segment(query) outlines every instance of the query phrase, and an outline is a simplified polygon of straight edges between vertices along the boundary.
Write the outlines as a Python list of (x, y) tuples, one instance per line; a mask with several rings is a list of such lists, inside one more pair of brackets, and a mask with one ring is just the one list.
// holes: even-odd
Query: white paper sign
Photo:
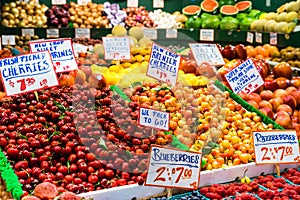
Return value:
[(58, 38), (59, 36), (59, 29), (48, 29), (46, 30), (47, 38)]
[(22, 36), (28, 35), (32, 37), (33, 37), (35, 33), (34, 29), (22, 29)]
[(164, 8), (164, 0), (153, 0), (153, 8)]
[(127, 0), (127, 7), (138, 7), (138, 0)]
[(222, 65), (226, 64), (225, 63), (221, 53), (216, 44), (212, 44), (194, 43), (190, 43), (189, 45), (191, 49), (196, 61), (199, 67), (202, 63), (204, 63), (205, 62), (215, 66)]
[(250, 43), (253, 43), (254, 34), (251, 32), (247, 32), (247, 36), (246, 41)]
[(129, 38), (127, 37), (102, 37), (105, 54), (105, 60), (130, 60), (131, 56), (130, 53), (130, 45)]
[(273, 45), (277, 45), (277, 33), (271, 32), (270, 33), (270, 44)]
[(79, 53), (86, 53), (89, 48), (88, 46), (82, 45), (77, 43), (73, 43), (73, 48), (76, 56), (78, 56)]
[(178, 75), (180, 61), (181, 57), (177, 54), (170, 51), (154, 43), (153, 44), (148, 67), (147, 71), (147, 75), (158, 80), (172, 85), (173, 88), (176, 84)]
[(201, 161), (201, 154), (197, 152), (193, 152), (180, 150), (172, 148), (158, 146), (152, 144), (150, 152), (150, 159), (149, 164), (148, 171), (145, 183), (146, 186), (152, 186), (174, 188), (197, 189), (199, 185), (200, 181)]
[(234, 93), (239, 94), (237, 93), (243, 92), (247, 94), (251, 93), (264, 84), (264, 82), (260, 74), (255, 66), (255, 65), (251, 59), (248, 59), (243, 63), (236, 67), (226, 74), (225, 73), (225, 77), (227, 80)]
[(15, 45), (15, 35), (2, 35), (2, 45)]
[(65, 72), (73, 70), (78, 69), (78, 66), (75, 57), (71, 39), (60, 39), (56, 40), (50, 39), (51, 40), (46, 40), (35, 42), (29, 42), (29, 44), (31, 52), (36, 52), (48, 50), (50, 51), (51, 57), (54, 64), (55, 69), (57, 73), (61, 72)]
[(256, 32), (255, 35), (255, 39), (256, 43), (262, 43), (262, 33), (260, 33)]
[(157, 39), (157, 30), (153, 28), (143, 28), (144, 33), (144, 37), (146, 37), (150, 39), (155, 40)]
[(90, 29), (86, 28), (76, 28), (75, 31), (75, 38), (90, 38)]
[(85, 5), (90, 2), (92, 1), (90, 0), (77, 0), (77, 3), (80, 5)]
[(54, 5), (61, 5), (66, 4), (66, 0), (51, 0), (53, 6)]
[(214, 30), (212, 29), (200, 29), (200, 40), (203, 41), (214, 41)]
[(170, 113), (166, 112), (164, 112), (152, 109), (149, 109), (141, 107), (139, 113), (139, 123), (140, 125), (158, 129), (164, 130), (168, 131), (169, 129)]
[(166, 38), (177, 38), (178, 34), (178, 33), (177, 29), (173, 29), (175, 28), (171, 29), (166, 29)]
[(297, 138), (296, 131), (292, 130), (290, 131), (279, 131), (257, 132), (253, 132), (253, 138), (255, 155), (255, 159), (257, 164), (267, 164), (290, 163), (300, 163), (299, 146), (298, 140)]
[(58, 86), (58, 81), (50, 55), (48, 51), (42, 51), (44, 52), (33, 53), (2, 59), (0, 59), (1, 76), (5, 89), (7, 96), (9, 96), (37, 90), (54, 86)]

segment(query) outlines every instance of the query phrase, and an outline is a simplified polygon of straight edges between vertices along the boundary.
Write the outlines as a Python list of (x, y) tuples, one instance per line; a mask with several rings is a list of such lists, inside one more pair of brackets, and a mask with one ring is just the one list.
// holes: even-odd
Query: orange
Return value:
[(256, 54), (256, 55), (260, 55), (264, 57), (265, 58), (267, 58), (269, 55), (269, 51), (265, 48), (261, 46), (257, 46), (256, 48), (255, 46)]
[(177, 123), (175, 121), (171, 120), (169, 125), (171, 130), (175, 130), (177, 127)]
[(256, 52), (253, 46), (248, 45), (247, 47), (246, 45), (247, 56), (250, 57), (255, 57), (256, 56)]

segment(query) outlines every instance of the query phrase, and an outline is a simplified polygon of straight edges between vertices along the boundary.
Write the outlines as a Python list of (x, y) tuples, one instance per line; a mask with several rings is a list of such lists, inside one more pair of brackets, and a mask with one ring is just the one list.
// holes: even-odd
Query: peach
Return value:
[(238, 94), (243, 100), (248, 101), (249, 99), (248, 94), (244, 92), (241, 92)]
[(270, 90), (264, 90), (260, 92), (260, 96), (262, 100), (267, 100), (267, 101), (275, 97), (274, 96), (274, 95), (272, 91)]
[(259, 94), (255, 93), (252, 93), (248, 95), (249, 100), (253, 100), (258, 104), (260, 104), (258, 103), (262, 101), (262, 100)]
[(300, 104), (300, 91), (298, 90), (296, 91), (291, 94), (295, 99), (298, 105)]
[(281, 126), (286, 129), (291, 129), (292, 127), (292, 122), (290, 118), (291, 117), (280, 117), (276, 118), (275, 122)]
[(274, 114), (275, 119), (279, 118), (280, 117), (286, 117), (290, 118), (290, 115), (285, 111), (281, 110), (281, 111), (276, 112), (275, 116)]
[(286, 91), (288, 95), (292, 94), (293, 92), (297, 91), (297, 88), (293, 86), (289, 86), (291, 87), (286, 88)]
[(297, 102), (295, 98), (291, 95), (286, 95), (288, 96), (285, 96), (281, 99), (283, 99), (283, 103), (289, 105), (291, 108), (292, 109), (294, 110), (296, 108), (297, 104)]
[(259, 108), (268, 108), (272, 109), (273, 108), (271, 103), (269, 101), (263, 100), (259, 103)]
[(257, 109), (259, 109), (259, 106), (257, 102), (253, 100), (248, 100), (247, 102)]
[(276, 78), (275, 80), (277, 83), (280, 89), (285, 89), (291, 85), (291, 81), (288, 79), (284, 77), (278, 77), (280, 78)]
[(278, 106), (276, 110), (276, 112), (283, 111), (287, 112), (289, 115), (292, 115), (293, 111), (291, 107), (289, 105), (283, 104), (279, 106)]
[(300, 86), (300, 78), (298, 75), (297, 77), (293, 77), (291, 80), (291, 83), (294, 87), (299, 88)]
[(282, 103), (283, 105), (283, 100), (280, 98), (274, 98), (268, 101), (271, 103), (273, 110), (274, 111), (276, 111), (277, 107), (279, 107)]
[(262, 113), (271, 119), (275, 118), (274, 117), (274, 114), (271, 108), (266, 107), (264, 108), (259, 109)]
[(274, 97), (279, 98), (281, 98), (287, 95), (287, 92), (283, 89), (276, 89), (274, 92)]

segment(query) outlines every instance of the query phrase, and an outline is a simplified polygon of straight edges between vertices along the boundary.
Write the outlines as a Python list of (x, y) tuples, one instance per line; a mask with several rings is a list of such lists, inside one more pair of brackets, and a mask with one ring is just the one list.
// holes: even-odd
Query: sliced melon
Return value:
[(197, 15), (200, 13), (201, 9), (199, 6), (195, 5), (189, 5), (187, 6), (182, 9), (182, 13), (188, 16), (192, 16)]
[(204, 0), (201, 4), (201, 6), (200, 4), (202, 10), (206, 12), (211, 13), (215, 11), (216, 11), (217, 7), (218, 9), (219, 3), (217, 1), (213, 0)]
[(224, 15), (232, 16), (238, 14), (239, 11), (237, 7), (232, 5), (225, 5), (220, 8), (220, 13), (222, 13)]
[(238, 8), (239, 12), (250, 12), (250, 11), (252, 8), (252, 2), (250, 1), (242, 1), (237, 3), (234, 5)]

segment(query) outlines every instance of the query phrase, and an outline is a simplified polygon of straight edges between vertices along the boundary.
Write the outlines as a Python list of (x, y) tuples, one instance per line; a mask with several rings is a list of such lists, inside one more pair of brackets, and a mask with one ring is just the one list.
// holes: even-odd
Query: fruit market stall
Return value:
[[(256, 2), (227, 0), (182, 1), (173, 7), (174, 1), (151, 1), (134, 5), (134, 1), (118, 2), (93, 1), (88, 3), (68, 1), (13, 2), (8, 0), (1, 3), (2, 15), (0, 62), (1, 75), (0, 84), (0, 146), (3, 153), (0, 162), (7, 162), (6, 167), (15, 179), (10, 182), (0, 168), (1, 176), (14, 199), (124, 199), (260, 199), (297, 199), (300, 194), (297, 177), (299, 173), (300, 101), (300, 79), (298, 75), (299, 59), (298, 23), (300, 8), (300, 1), (277, 2), (262, 6)], [(194, 191), (185, 193), (187, 189)]]

